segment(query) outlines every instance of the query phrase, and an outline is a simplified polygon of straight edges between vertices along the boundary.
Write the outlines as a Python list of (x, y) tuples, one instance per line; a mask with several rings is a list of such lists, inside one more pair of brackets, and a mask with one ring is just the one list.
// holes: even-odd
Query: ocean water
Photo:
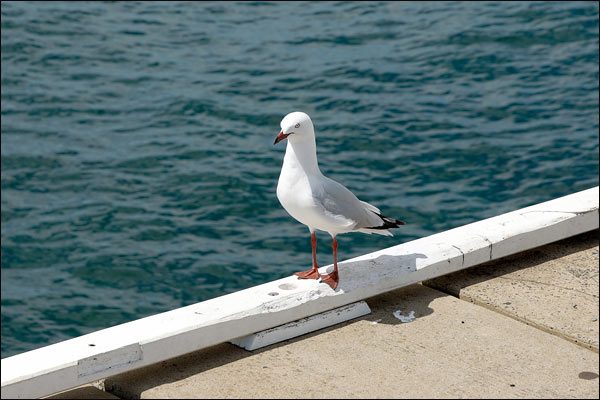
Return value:
[[(356, 234), (339, 236), (341, 260), (598, 185), (599, 73), (598, 3), (592, 2), (287, 2), (197, 3), (175, 2), (1, 2), (1, 348), (2, 358), (131, 320), (201, 301), (282, 277), (311, 265), (308, 229), (288, 216), (278, 203), (275, 190), (285, 147), (272, 145), (282, 117), (290, 111), (303, 110), (314, 119), (321, 170), (349, 187), (362, 199), (380, 207), (384, 213), (408, 222), (393, 238)], [(318, 256), (322, 265), (331, 263), (329, 235), (320, 233)]]

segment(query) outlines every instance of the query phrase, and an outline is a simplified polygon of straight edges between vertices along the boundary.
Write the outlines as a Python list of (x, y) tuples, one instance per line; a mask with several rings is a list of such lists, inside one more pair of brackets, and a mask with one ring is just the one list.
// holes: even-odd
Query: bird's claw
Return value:
[(334, 291), (337, 287), (339, 282), (339, 277), (337, 273), (338, 272), (332, 272), (334, 273), (323, 275), (322, 274), (321, 279), (320, 282), (328, 284)]
[(317, 269), (311, 269), (311, 270), (293, 273), (300, 279), (315, 279), (315, 280), (320, 278), (320, 275)]

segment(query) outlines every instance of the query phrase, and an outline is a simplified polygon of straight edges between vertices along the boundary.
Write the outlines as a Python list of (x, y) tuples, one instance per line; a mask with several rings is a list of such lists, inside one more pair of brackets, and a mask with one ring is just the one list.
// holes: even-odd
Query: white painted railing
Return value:
[[(59, 343), (3, 359), (1, 363), (2, 398), (27, 398), (44, 396), (123, 372), (141, 367), (336, 308), (411, 284), (436, 277), (598, 228), (598, 186), (580, 192), (368, 254), (340, 263), (340, 284), (335, 292), (327, 285), (311, 280), (299, 280), (293, 276), (178, 309), (109, 328)], [(330, 266), (321, 268), (324, 273)]]

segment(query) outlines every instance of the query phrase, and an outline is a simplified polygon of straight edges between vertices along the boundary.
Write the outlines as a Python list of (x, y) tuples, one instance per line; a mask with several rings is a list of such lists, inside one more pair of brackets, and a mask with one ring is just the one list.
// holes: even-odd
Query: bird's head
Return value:
[(287, 138), (291, 141), (299, 141), (314, 138), (314, 128), (311, 119), (306, 113), (300, 112), (293, 112), (286, 115), (282, 120), (280, 124), (281, 129), (274, 142), (274, 145)]

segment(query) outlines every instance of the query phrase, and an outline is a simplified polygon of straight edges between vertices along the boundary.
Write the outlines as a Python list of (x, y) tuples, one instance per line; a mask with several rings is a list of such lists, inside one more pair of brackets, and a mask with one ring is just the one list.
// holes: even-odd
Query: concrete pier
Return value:
[(598, 229), (590, 232), (426, 282), (400, 289), (366, 300), (374, 313), (367, 316), (252, 352), (225, 343), (151, 366), (112, 377), (100, 382), (107, 391), (120, 398), (349, 398), (381, 397), (394, 398), (484, 397), (509, 398), (598, 398)]
[(579, 236), (483, 265), (424, 282), (428, 286), (484, 307), (558, 336), (596, 352), (599, 350), (598, 299), (598, 237), (597, 232)]

